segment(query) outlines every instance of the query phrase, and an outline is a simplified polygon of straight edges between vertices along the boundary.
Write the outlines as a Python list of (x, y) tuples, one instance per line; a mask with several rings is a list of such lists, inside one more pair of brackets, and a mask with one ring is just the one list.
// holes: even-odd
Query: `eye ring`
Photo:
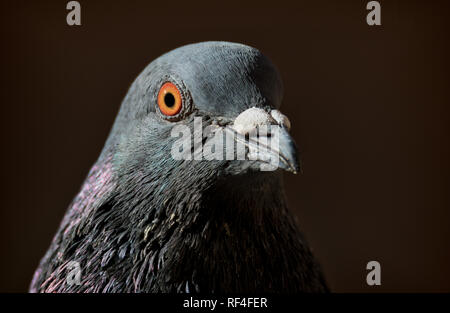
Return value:
[(171, 117), (177, 115), (181, 110), (183, 106), (183, 98), (181, 93), (178, 87), (174, 84), (170, 82), (165, 82), (161, 87), (158, 93), (157, 102), (159, 109), (164, 116)]

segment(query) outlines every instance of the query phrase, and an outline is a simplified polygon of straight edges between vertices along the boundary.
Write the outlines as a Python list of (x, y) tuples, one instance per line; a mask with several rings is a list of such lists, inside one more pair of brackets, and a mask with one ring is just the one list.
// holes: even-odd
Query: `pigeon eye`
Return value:
[(182, 105), (182, 97), (180, 92), (177, 86), (171, 82), (167, 82), (162, 85), (159, 91), (157, 100), (159, 108), (162, 113), (167, 116), (173, 116), (180, 112)]

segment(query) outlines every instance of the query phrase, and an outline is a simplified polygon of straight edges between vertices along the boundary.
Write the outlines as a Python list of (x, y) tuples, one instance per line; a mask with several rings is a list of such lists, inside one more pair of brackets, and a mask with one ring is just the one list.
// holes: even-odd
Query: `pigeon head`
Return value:
[[(286, 203), (280, 173), (285, 170), (295, 173), (299, 170), (295, 145), (289, 134), (289, 120), (278, 110), (282, 100), (282, 83), (278, 72), (271, 62), (257, 50), (244, 45), (224, 42), (207, 42), (185, 46), (165, 54), (148, 65), (132, 84), (124, 100), (101, 155), (90, 171), (80, 191), (71, 204), (50, 247), (35, 274), (30, 290), (50, 292), (190, 292), (323, 291), (327, 289), (319, 267), (312, 256)], [(66, 285), (66, 272), (72, 261), (77, 261), (84, 272), (79, 285)]]
[[(148, 65), (132, 85), (123, 103), (107, 145), (117, 146), (114, 159), (115, 167), (122, 177), (141, 175), (164, 177), (166, 181), (187, 187), (200, 181), (213, 184), (227, 177), (238, 177), (245, 180), (251, 172), (251, 178), (278, 175), (276, 169), (284, 169), (295, 173), (299, 170), (295, 145), (289, 134), (289, 120), (277, 109), (281, 106), (283, 88), (280, 76), (274, 65), (259, 50), (245, 45), (225, 42), (205, 42), (181, 47), (161, 56)], [(270, 170), (264, 169), (264, 164), (271, 163), (276, 164)], [(262, 128), (267, 134), (261, 135)]]

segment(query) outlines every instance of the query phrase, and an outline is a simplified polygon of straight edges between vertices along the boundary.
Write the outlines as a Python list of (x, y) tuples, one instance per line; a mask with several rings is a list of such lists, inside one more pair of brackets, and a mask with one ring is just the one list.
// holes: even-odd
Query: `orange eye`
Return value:
[(181, 94), (177, 86), (170, 82), (166, 82), (160, 89), (157, 100), (159, 108), (162, 113), (167, 116), (173, 116), (180, 112), (182, 105), (182, 99)]

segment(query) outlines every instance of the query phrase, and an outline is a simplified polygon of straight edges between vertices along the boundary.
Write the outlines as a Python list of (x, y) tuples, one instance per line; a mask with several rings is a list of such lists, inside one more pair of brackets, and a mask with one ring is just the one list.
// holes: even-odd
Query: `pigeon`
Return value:
[[(296, 145), (289, 134), (290, 122), (279, 110), (283, 94), (283, 85), (279, 72), (269, 59), (257, 49), (243, 44), (218, 41), (184, 45), (163, 55), (149, 64), (129, 87), (99, 158), (90, 170), (79, 192), (70, 204), (50, 245), (34, 274), (29, 292), (143, 293), (316, 293), (329, 291), (324, 275), (301, 231), (296, 218), (288, 207), (283, 185), (283, 172), (297, 173), (301, 170)], [(254, 135), (255, 129), (271, 129)]]

